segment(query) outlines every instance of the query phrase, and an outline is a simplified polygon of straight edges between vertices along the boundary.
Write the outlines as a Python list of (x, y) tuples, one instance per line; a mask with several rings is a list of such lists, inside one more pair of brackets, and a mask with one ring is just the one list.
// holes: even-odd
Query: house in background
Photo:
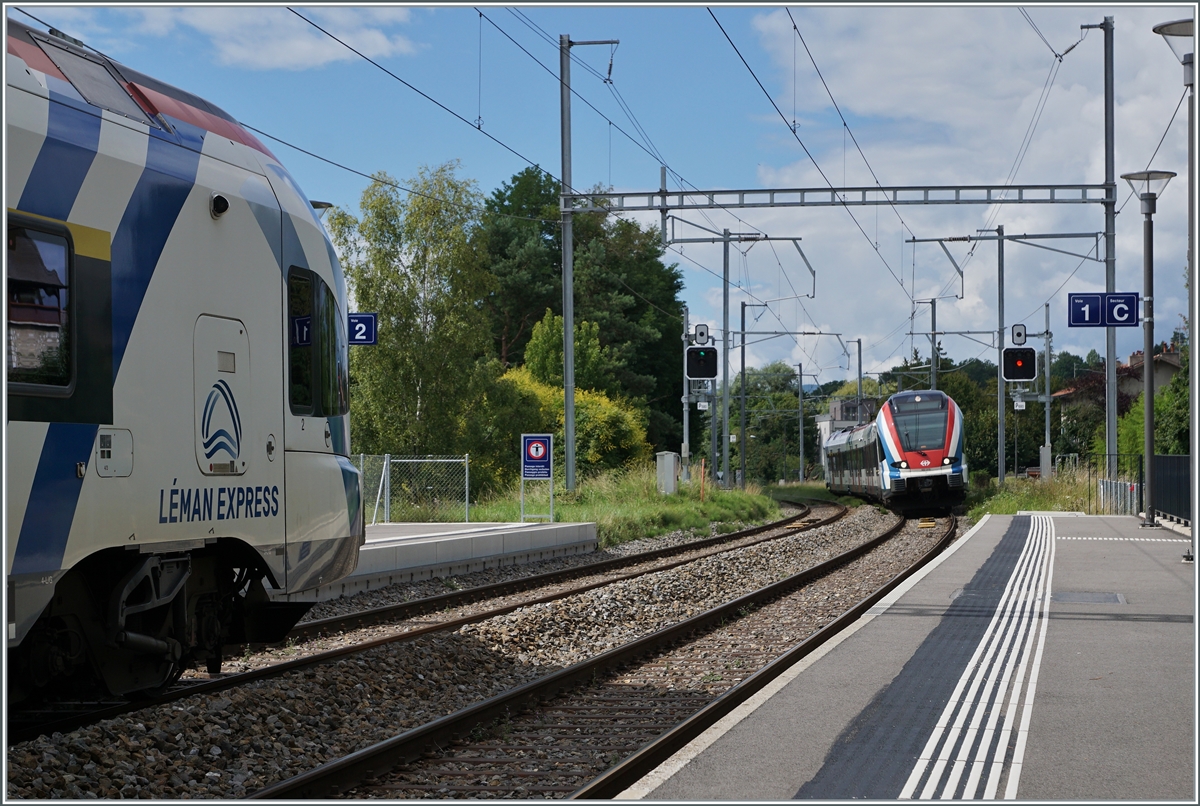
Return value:
[(63, 346), (63, 336), (67, 324), (66, 240), (44, 235), (40, 242), (25, 229), (13, 226), (8, 233), (7, 287), (8, 341), (9, 361), (13, 369), (36, 370), (49, 355), (56, 354)]

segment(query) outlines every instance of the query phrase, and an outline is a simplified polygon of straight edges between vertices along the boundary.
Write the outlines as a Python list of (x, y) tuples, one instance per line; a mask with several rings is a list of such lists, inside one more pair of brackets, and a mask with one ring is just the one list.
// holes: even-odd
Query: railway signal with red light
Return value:
[(1033, 380), (1037, 377), (1036, 354), (1035, 348), (1019, 347), (1004, 348), (1003, 355), (1003, 376), (1006, 381), (1026, 381)]

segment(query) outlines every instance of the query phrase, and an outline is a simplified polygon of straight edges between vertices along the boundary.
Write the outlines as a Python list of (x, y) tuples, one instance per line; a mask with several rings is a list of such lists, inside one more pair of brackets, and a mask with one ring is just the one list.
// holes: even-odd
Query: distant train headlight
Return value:
[(943, 460), (943, 465), (947, 465), (951, 464), (951, 458), (946, 456)]
[(899, 466), (903, 469), (907, 469), (908, 465), (907, 461), (901, 461)]

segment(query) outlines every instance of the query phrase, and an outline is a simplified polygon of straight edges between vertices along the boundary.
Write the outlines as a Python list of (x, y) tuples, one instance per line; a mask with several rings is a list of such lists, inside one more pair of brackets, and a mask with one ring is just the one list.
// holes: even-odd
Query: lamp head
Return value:
[(1153, 28), (1153, 32), (1161, 35), (1171, 48), (1176, 57), (1181, 63), (1185, 62), (1185, 56), (1194, 53), (1194, 19), (1185, 19), (1159, 24)]
[(1120, 177), (1126, 180), (1135, 194), (1142, 198), (1149, 194), (1156, 197), (1162, 194), (1170, 179), (1176, 176), (1176, 173), (1168, 171), (1155, 171), (1151, 170), (1124, 174)]

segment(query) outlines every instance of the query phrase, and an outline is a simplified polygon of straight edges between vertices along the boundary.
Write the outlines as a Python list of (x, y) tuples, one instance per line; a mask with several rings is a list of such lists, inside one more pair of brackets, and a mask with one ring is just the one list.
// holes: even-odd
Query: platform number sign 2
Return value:
[(348, 315), (349, 345), (377, 345), (377, 313), (352, 313)]

